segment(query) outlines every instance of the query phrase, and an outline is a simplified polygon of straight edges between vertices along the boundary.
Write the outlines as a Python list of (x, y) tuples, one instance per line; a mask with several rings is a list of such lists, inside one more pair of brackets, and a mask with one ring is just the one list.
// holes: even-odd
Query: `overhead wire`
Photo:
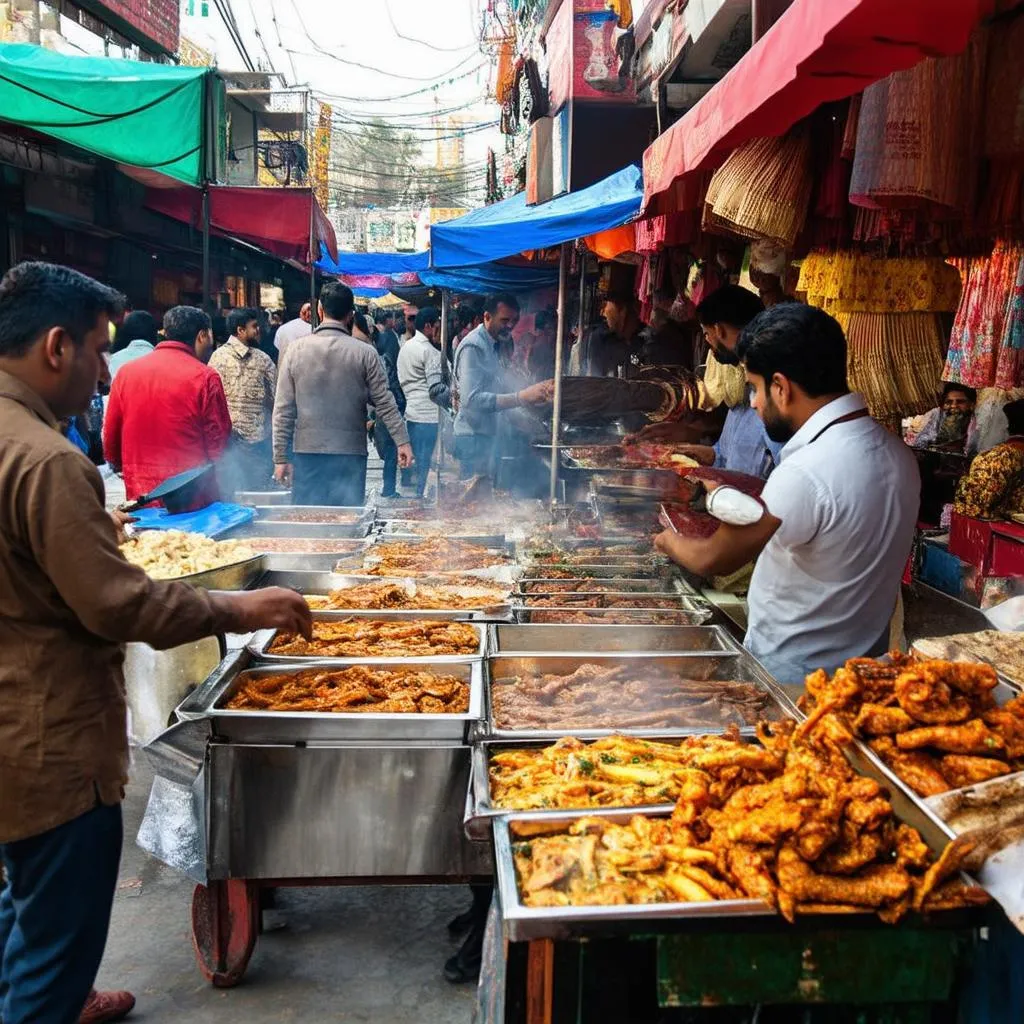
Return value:
[(396, 37), (402, 40), (415, 43), (437, 52), (446, 52), (450, 53), (461, 52), (466, 49), (476, 47), (476, 39), (465, 45), (458, 47), (441, 47), (430, 43), (425, 40), (418, 39), (404, 35), (399, 30), (392, 13), (390, 6), (390, 0), (384, 0), (384, 7), (392, 29)]

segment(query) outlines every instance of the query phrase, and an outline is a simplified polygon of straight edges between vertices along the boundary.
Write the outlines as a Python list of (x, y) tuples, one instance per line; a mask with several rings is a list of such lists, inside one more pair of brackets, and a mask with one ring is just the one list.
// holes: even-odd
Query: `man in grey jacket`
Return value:
[(293, 501), (298, 505), (362, 505), (365, 499), (367, 449), (366, 408), (372, 404), (398, 446), (399, 466), (412, 466), (413, 457), (406, 426), (389, 389), (385, 370), (375, 348), (350, 336), (355, 304), (351, 289), (339, 282), (329, 282), (322, 287), (319, 304), (320, 326), (307, 336), (294, 341), (285, 352), (279, 368), (273, 423), (274, 476), (281, 483), (292, 488)]

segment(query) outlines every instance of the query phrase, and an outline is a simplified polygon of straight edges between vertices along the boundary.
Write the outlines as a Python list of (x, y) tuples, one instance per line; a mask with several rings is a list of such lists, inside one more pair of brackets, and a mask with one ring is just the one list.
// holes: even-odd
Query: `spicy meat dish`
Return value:
[(751, 725), (775, 712), (769, 694), (752, 683), (702, 680), (681, 676), (681, 670), (650, 661), (607, 665), (586, 663), (571, 672), (546, 672), (539, 668), (528, 674), (492, 677), (491, 697), (495, 726), (512, 730), (535, 729), (551, 730), (683, 727), (698, 725)]
[(538, 579), (524, 579), (520, 581), (519, 590), (525, 594), (586, 593), (643, 592), (656, 592), (662, 589), (671, 590), (671, 584), (667, 581), (644, 581), (639, 583), (635, 580), (621, 579), (596, 578), (591, 576), (573, 577), (569, 576)]
[(608, 596), (602, 593), (586, 594), (560, 593), (542, 596), (527, 593), (521, 597), (523, 605), (530, 608), (570, 608), (617, 609), (679, 609), (680, 603), (679, 598), (664, 598), (641, 594), (636, 597)]
[(512, 823), (513, 855), (522, 903), (531, 907), (715, 901), (742, 898), (762, 901), (792, 922), (798, 914), (875, 911), (884, 922), (895, 923), (909, 910), (926, 911), (973, 905), (987, 900), (985, 892), (966, 885), (955, 876), (972, 850), (971, 843), (952, 842), (937, 860), (915, 829), (899, 822), (884, 790), (874, 780), (856, 775), (837, 745), (795, 733), (792, 721), (758, 729), (761, 747), (700, 737), (692, 738), (693, 759), (677, 773), (680, 794), (671, 816), (656, 818), (636, 815), (624, 826), (599, 817), (582, 817), (566, 827), (564, 823), (532, 823), (534, 835)]
[(340, 621), (314, 621), (312, 641), (292, 633), (277, 633), (267, 652), (274, 655), (309, 657), (403, 657), (472, 655), (480, 649), (480, 638), (476, 629), (464, 623), (428, 620), (401, 621), (395, 620), (348, 619)]
[(284, 712), (387, 713), (464, 714), (469, 710), (470, 685), (456, 676), (415, 669), (354, 666), (337, 670), (309, 669), (293, 673), (241, 674), (238, 688), (224, 706), (232, 710), (259, 710)]
[(171, 579), (208, 571), (256, 557), (257, 553), (248, 541), (236, 540), (216, 541), (202, 534), (171, 530), (144, 530), (121, 545), (121, 551), (127, 561), (143, 569), (154, 579)]
[(353, 525), (360, 521), (363, 513), (332, 511), (323, 511), (286, 507), (282, 507), (271, 512), (262, 513), (260, 517), (262, 521), (317, 524)]
[(398, 542), (385, 542), (377, 544), (368, 555), (366, 564), (368, 575), (392, 576), (445, 573), (486, 568), (509, 563), (509, 556), (469, 542), (443, 537), (432, 537), (416, 543)]
[(366, 543), (362, 540), (304, 538), (298, 537), (260, 537), (250, 539), (249, 543), (257, 547), (259, 551), (269, 553), (312, 553), (339, 554), (349, 552), (362, 552)]
[(344, 589), (335, 590), (325, 597), (307, 597), (311, 607), (319, 609), (358, 610), (478, 610), (507, 602), (506, 590), (480, 587), (478, 579), (475, 587), (432, 585), (410, 581), (406, 583), (372, 582)]
[(801, 704), (810, 717), (801, 728), (809, 730), (823, 729), (862, 737), (881, 759), (920, 796), (930, 796), (997, 777), (1024, 768), (1024, 696), (1018, 696), (1000, 708), (992, 695), (999, 681), (994, 669), (986, 664), (916, 659), (894, 652), (887, 663), (865, 658), (850, 660), (831, 677), (821, 670), (807, 677)]
[(705, 620), (700, 614), (681, 610), (667, 611), (632, 609), (585, 609), (575, 610), (562, 608), (558, 610), (525, 610), (520, 613), (520, 621), (535, 624), (622, 624), (645, 625), (686, 625), (697, 624)]

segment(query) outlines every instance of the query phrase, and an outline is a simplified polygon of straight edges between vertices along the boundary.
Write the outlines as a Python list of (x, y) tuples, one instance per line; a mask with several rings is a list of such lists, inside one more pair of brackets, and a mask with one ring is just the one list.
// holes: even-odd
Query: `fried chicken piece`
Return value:
[(960, 870), (961, 866), (974, 850), (978, 842), (966, 834), (959, 837), (947, 845), (938, 859), (928, 869), (916, 888), (913, 904), (915, 910), (920, 911), (930, 894), (947, 879)]
[(886, 707), (878, 704), (866, 703), (861, 708), (854, 721), (854, 727), (857, 732), (867, 736), (890, 735), (902, 732), (914, 727), (914, 720), (901, 707)]
[(1013, 760), (1024, 758), (1024, 697), (1018, 697), (999, 708), (995, 708), (984, 711), (981, 716), (984, 722), (1003, 739), (1006, 746), (1007, 757)]
[(902, 750), (912, 750), (930, 747), (956, 754), (969, 754), (986, 755), (1005, 750), (1005, 744), (1000, 736), (990, 730), (981, 719), (973, 719), (961, 725), (943, 725), (919, 728), (900, 734), (896, 738), (897, 746)]
[(871, 749), (875, 751), (890, 768), (920, 796), (927, 797), (948, 791), (951, 787), (939, 769), (939, 759), (925, 753), (901, 751), (891, 737), (880, 737), (868, 742)]
[(815, 869), (829, 875), (852, 875), (881, 856), (887, 849), (886, 837), (880, 831), (870, 831), (862, 832), (850, 822), (843, 822), (840, 842), (824, 853), (815, 863)]
[(901, 823), (896, 829), (894, 842), (898, 864), (908, 870), (925, 871), (931, 861), (931, 851), (916, 829), (906, 824)]
[(740, 819), (727, 824), (725, 831), (725, 839), (729, 842), (773, 845), (781, 839), (797, 831), (804, 822), (806, 812), (804, 807), (787, 801), (785, 797), (780, 794), (771, 799), (762, 807), (745, 815)]
[(974, 906), (983, 906), (991, 902), (991, 898), (983, 888), (969, 884), (959, 877), (947, 881), (932, 891), (924, 901), (922, 909), (926, 912), (931, 911), (957, 909)]
[(919, 664), (918, 670), (926, 677), (933, 672), (941, 677), (945, 683), (962, 693), (971, 696), (986, 694), (998, 685), (998, 677), (996, 671), (991, 665), (982, 663), (939, 661), (928, 661)]
[(943, 774), (953, 788), (962, 788), (1010, 773), (1010, 766), (1004, 762), (993, 758), (951, 754), (941, 758), (941, 769)]
[(970, 702), (963, 694), (955, 694), (946, 683), (934, 673), (925, 674), (916, 666), (900, 674), (894, 685), (895, 696), (904, 712), (916, 722), (932, 725), (952, 724), (965, 721), (972, 713)]
[(777, 857), (777, 872), (780, 888), (793, 895), (798, 902), (853, 904), (860, 906), (877, 908), (901, 899), (912, 888), (912, 880), (904, 869), (895, 864), (879, 864), (864, 869), (859, 875), (848, 877), (820, 874), (804, 861), (791, 843), (784, 843)]
[(778, 888), (768, 867), (769, 852), (742, 845), (735, 845), (726, 850), (725, 859), (729, 874), (749, 898), (762, 900), (774, 908), (778, 905)]

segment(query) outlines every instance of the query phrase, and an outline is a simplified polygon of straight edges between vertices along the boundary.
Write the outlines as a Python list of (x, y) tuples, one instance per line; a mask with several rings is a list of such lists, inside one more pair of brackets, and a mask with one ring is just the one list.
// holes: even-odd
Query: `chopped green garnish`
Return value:
[(586, 775), (592, 775), (595, 769), (595, 765), (590, 759), (581, 757), (578, 760), (579, 769), (581, 774)]
[(602, 753), (600, 756), (600, 761), (604, 764), (613, 764), (618, 763), (618, 758), (611, 754), (607, 753)]

